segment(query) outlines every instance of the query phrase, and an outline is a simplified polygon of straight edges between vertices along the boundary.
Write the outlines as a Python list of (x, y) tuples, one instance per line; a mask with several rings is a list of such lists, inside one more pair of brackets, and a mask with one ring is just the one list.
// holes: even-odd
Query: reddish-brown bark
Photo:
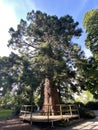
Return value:
[(44, 101), (42, 109), (42, 114), (47, 115), (54, 115), (58, 113), (57, 111), (59, 111), (59, 107), (57, 106), (59, 103), (59, 98), (58, 93), (56, 87), (51, 86), (51, 80), (50, 82), (49, 78), (45, 78), (44, 91)]

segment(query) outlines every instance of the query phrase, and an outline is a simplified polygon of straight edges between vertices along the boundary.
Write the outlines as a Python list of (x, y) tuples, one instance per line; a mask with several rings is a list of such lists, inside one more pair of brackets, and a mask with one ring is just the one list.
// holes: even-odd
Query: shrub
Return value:
[(86, 107), (87, 108), (91, 110), (98, 110), (98, 102), (89, 102), (85, 105)]
[(82, 118), (91, 119), (96, 117), (94, 112), (90, 110), (85, 107), (80, 107), (79, 109), (80, 117)]

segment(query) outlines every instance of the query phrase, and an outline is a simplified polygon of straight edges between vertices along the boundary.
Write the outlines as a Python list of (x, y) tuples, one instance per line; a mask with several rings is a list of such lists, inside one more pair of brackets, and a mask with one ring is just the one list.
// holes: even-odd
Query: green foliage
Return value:
[(9, 62), (9, 58), (7, 57), (2, 57), (4, 58), (0, 58), (0, 88), (3, 88), (1, 94), (1, 95), (5, 95), (7, 91), (7, 90), (11, 90), (11, 85), (13, 81), (13, 79), (10, 74), (10, 68), (12, 67), (12, 63)]
[(76, 72), (77, 74), (77, 81), (81, 87), (82, 90), (87, 90), (91, 92), (94, 96), (94, 98), (98, 98), (98, 64), (94, 57), (90, 57), (87, 59), (83, 58), (83, 59), (77, 61), (77, 65), (78, 67)]
[(81, 48), (76, 44), (72, 43), (72, 41), (73, 37), (77, 37), (81, 36), (82, 31), (78, 26), (79, 23), (74, 21), (72, 17), (68, 15), (63, 16), (59, 18), (56, 16), (51, 16), (41, 12), (42, 11), (35, 11), (37, 12), (32, 11), (27, 14), (27, 19), (26, 21), (22, 19), (21, 18), (20, 22), (17, 27), (17, 31), (12, 28), (10, 28), (9, 32), (11, 36), (11, 38), (8, 45), (9, 46), (18, 51), (19, 54), (23, 61), (22, 64), (22, 72), (20, 76), (20, 81), (27, 86), (29, 85), (32, 89), (33, 93), (38, 86), (38, 84), (42, 84), (43, 87), (43, 80), (46, 76), (50, 77), (52, 85), (58, 88), (58, 89), (61, 94), (63, 90), (63, 88), (68, 89), (66, 86), (70, 84), (72, 90), (76, 91), (76, 85), (73, 84), (71, 80), (73, 77), (74, 81), (76, 76), (75, 73), (77, 72), (73, 71), (73, 67), (77, 67), (76, 62), (77, 60), (81, 59)]
[(94, 102), (95, 100), (92, 94), (88, 91), (83, 91), (79, 94), (75, 94), (74, 97), (76, 102), (83, 102), (81, 103), (85, 104), (91, 101)]
[(89, 102), (86, 104), (86, 108), (87, 108), (91, 110), (98, 110), (98, 102), (95, 102), (91, 101), (93, 102)]
[(8, 91), (5, 95), (5, 96), (0, 97), (0, 106), (1, 108), (12, 109), (15, 104), (15, 99), (14, 95), (10, 92)]
[(97, 38), (98, 34), (98, 28), (97, 30), (98, 26), (98, 9), (93, 9), (95, 10), (91, 10), (85, 13), (83, 21), (83, 24), (86, 30), (87, 34), (86, 41), (85, 41), (87, 46), (92, 52), (94, 56), (94, 57), (97, 61), (98, 63), (98, 36)]
[(9, 109), (0, 109), (0, 118), (8, 118), (12, 116), (13, 111)]
[(79, 109), (80, 117), (82, 118), (91, 119), (96, 117), (93, 111), (90, 110), (84, 107), (80, 107)]
[[(79, 92), (81, 89), (87, 89), (96, 95), (98, 94), (98, 65), (97, 58), (98, 60), (97, 49), (97, 40), (98, 42), (97, 33), (97, 17), (98, 10), (94, 10), (87, 12), (84, 17), (84, 24), (87, 34), (86, 44), (90, 49), (95, 56), (86, 60), (84, 53), (78, 45), (77, 43), (73, 43), (73, 38), (81, 36), (82, 30), (78, 27), (79, 23), (74, 21), (72, 17), (68, 15), (63, 16), (59, 18), (56, 16), (51, 16), (46, 14), (39, 11), (34, 12), (34, 11), (28, 13), (26, 20), (21, 19), (15, 31), (13, 28), (8, 29), (11, 36), (8, 46), (12, 47), (12, 49), (17, 50), (18, 54), (17, 55), (13, 53), (8, 57), (4, 57), (0, 59), (0, 87), (3, 87), (3, 97), (5, 94), (5, 100), (7, 91), (11, 91), (15, 83), (18, 88), (14, 94), (14, 104), (16, 109), (19, 106), (23, 103), (29, 104), (33, 103), (37, 104), (40, 100), (35, 93), (38, 88), (42, 89), (44, 85), (44, 79), (47, 75), (50, 79), (53, 87), (57, 88), (60, 96), (66, 103), (66, 99), (73, 102), (72, 94), (77, 91)], [(39, 95), (43, 95), (42, 92), (39, 92)], [(88, 97), (89, 99), (89, 94)]]
[(85, 66), (85, 68), (84, 68), (86, 73), (85, 74), (86, 81), (85, 83), (87, 87), (87, 89), (88, 89), (94, 94), (97, 99), (98, 97), (98, 28), (97, 30), (98, 26), (98, 9), (93, 9), (95, 10), (91, 10), (85, 13), (83, 21), (84, 26), (86, 30), (87, 36), (85, 42), (85, 43), (87, 46), (91, 51), (93, 55), (93, 57), (89, 58)]
[(96, 117), (95, 113), (91, 110), (88, 108), (87, 108), (86, 104), (84, 104), (81, 102), (80, 102), (75, 103), (79, 106), (79, 110), (80, 118), (91, 119)]

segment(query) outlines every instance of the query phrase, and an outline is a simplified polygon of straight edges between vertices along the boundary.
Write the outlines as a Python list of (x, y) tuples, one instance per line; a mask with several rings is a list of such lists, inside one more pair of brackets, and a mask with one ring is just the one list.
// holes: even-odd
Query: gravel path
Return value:
[(97, 118), (89, 120), (76, 124), (75, 124), (71, 126), (67, 127), (63, 128), (65, 127), (61, 128), (62, 127), (55, 128), (52, 130), (98, 130), (98, 116)]
[(60, 127), (52, 129), (55, 130), (98, 130), (98, 110), (94, 111), (94, 112), (96, 116), (96, 118), (83, 121), (76, 124), (74, 124), (70, 126), (63, 128), (65, 127), (61, 128)]

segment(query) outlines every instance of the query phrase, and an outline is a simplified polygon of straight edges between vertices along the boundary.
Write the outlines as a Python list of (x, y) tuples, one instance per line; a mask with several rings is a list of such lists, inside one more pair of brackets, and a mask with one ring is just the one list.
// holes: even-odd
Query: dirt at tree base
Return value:
[[(22, 121), (18, 118), (4, 119), (5, 118), (1, 119), (0, 117), (0, 130), (52, 130), (50, 129), (55, 130), (57, 129), (58, 130), (58, 126), (59, 127), (59, 129), (65, 130), (63, 129), (66, 127), (62, 126), (57, 125), (60, 123), (56, 123), (56, 125), (54, 122), (54, 128), (51, 127), (51, 123), (43, 123), (39, 122), (38, 124), (38, 122), (34, 123), (31, 125), (30, 126), (30, 122), (23, 121), (25, 122)], [(76, 120), (72, 121), (72, 122), (68, 123), (70, 124), (66, 126), (68, 126), (74, 124), (75, 124), (75, 123), (74, 121), (77, 121), (75, 122), (77, 123), (78, 123), (84, 120), (82, 119), (78, 120)]]
[(0, 130), (41, 130), (41, 128), (36, 127), (38, 126), (30, 125), (29, 123), (21, 121), (21, 120), (18, 119), (20, 118), (13, 118), (11, 119), (0, 119)]

